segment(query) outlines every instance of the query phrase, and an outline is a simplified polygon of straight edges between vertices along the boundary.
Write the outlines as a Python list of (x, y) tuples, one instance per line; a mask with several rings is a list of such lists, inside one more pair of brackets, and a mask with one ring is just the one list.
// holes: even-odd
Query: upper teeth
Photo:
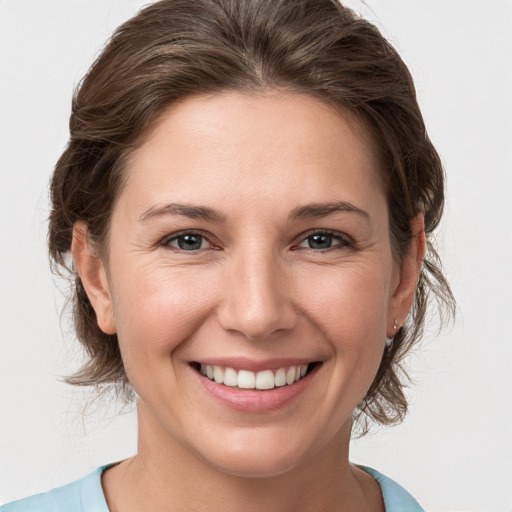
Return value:
[(201, 374), (205, 376), (219, 384), (246, 389), (255, 389), (266, 390), (286, 385), (290, 385), (297, 381), (307, 373), (307, 365), (299, 365), (280, 368), (276, 370), (265, 370), (258, 372), (254, 372), (242, 369), (238, 370), (232, 368), (213, 365), (201, 364), (200, 369)]

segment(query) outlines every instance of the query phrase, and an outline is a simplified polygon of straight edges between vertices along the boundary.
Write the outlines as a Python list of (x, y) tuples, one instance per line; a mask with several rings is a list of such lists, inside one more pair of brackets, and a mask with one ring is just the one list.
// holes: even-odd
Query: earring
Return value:
[[(392, 337), (386, 337), (385, 344), (387, 348), (391, 347), (394, 338)], [(398, 327), (398, 325), (399, 325), (397, 320), (395, 318), (393, 325), (393, 330), (395, 331), (395, 335)]]

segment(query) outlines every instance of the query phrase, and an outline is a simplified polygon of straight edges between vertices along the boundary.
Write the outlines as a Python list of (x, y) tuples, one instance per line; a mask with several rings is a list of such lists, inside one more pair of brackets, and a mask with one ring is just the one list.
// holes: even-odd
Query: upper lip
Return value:
[(196, 363), (214, 366), (218, 366), (227, 368), (231, 368), (239, 370), (248, 370), (253, 372), (257, 372), (265, 370), (275, 370), (288, 367), (302, 365), (307, 365), (316, 361), (315, 359), (297, 358), (279, 358), (260, 360), (251, 359), (244, 357), (223, 358), (213, 357), (191, 361), (191, 363)]

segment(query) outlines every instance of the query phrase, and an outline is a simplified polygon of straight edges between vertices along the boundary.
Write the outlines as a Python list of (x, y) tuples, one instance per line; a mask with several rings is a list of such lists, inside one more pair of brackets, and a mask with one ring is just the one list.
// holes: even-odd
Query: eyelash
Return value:
[[(327, 248), (316, 249), (311, 247), (303, 247), (301, 248), (311, 252), (327, 252), (333, 250), (337, 250), (349, 248), (354, 248), (354, 242), (350, 237), (343, 233), (337, 231), (325, 230), (314, 230), (301, 235), (299, 244), (292, 247), (293, 251), (301, 249), (300, 245), (308, 240), (308, 238), (315, 236), (326, 236), (339, 241), (339, 243)], [(193, 236), (200, 237), (211, 245), (210, 249), (219, 250), (209, 239), (208, 233), (201, 231), (189, 230), (176, 233), (169, 237), (163, 239), (160, 245), (169, 248), (178, 252), (191, 253), (197, 253), (200, 251), (206, 249), (196, 249), (188, 250), (177, 247), (173, 247), (171, 243), (187, 236)]]

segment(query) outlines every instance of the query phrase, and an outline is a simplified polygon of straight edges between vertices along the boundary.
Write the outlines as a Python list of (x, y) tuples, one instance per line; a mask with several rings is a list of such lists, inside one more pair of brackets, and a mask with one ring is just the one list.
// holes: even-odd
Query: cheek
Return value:
[(193, 273), (166, 268), (149, 268), (145, 271), (137, 270), (132, 273), (133, 278), (118, 283), (114, 291), (114, 312), (119, 342), (125, 365), (132, 367), (132, 362), (136, 362), (135, 368), (143, 370), (155, 359), (166, 359), (171, 363), (169, 356), (181, 343), (192, 336), (210, 314), (214, 300), (211, 276), (204, 276), (200, 279)]
[(383, 278), (385, 274), (379, 266), (369, 265), (349, 268), (343, 268), (320, 272), (316, 276), (315, 285), (300, 283), (302, 302), (302, 306), (308, 316), (323, 330), (326, 337), (341, 349), (360, 348), (367, 346), (380, 345), (384, 338), (386, 325), (386, 313), (390, 294), (389, 281)]
[(314, 283), (299, 282), (298, 294), (302, 300), (301, 306), (304, 317), (308, 318), (311, 328), (311, 336), (315, 337), (321, 332), (320, 338), (327, 346), (325, 369), (329, 381), (324, 396), (325, 403), (331, 404), (326, 414), (330, 420), (326, 429), (333, 435), (350, 417), (355, 408), (367, 393), (377, 373), (383, 355), (386, 321), (386, 310), (389, 300), (390, 287), (385, 265), (362, 264), (335, 268), (317, 269)]

